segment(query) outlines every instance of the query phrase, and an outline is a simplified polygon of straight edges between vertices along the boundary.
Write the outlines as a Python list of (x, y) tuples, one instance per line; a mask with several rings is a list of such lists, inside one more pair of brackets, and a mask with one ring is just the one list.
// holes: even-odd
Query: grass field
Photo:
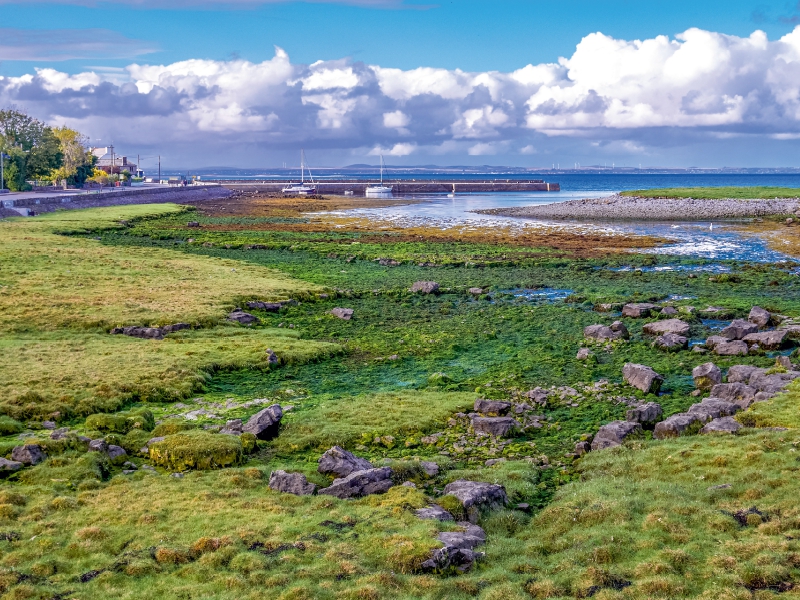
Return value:
[[(231, 215), (184, 213), (180, 207), (127, 207), (0, 222), (0, 309), (0, 456), (22, 442), (44, 444), (50, 458), (0, 482), (0, 599), (132, 598), (427, 599), (756, 599), (800, 597), (800, 513), (797, 508), (798, 393), (794, 389), (739, 416), (742, 422), (786, 431), (750, 430), (735, 436), (697, 436), (655, 442), (648, 433), (618, 449), (567, 458), (577, 440), (626, 413), (617, 396), (644, 398), (619, 380), (624, 362), (648, 363), (666, 377), (659, 401), (669, 415), (693, 404), (691, 369), (710, 357), (690, 352), (662, 353), (642, 331), (643, 320), (625, 319), (633, 338), (606, 350), (595, 345), (595, 360), (575, 361), (585, 325), (615, 321), (619, 313), (595, 311), (597, 303), (664, 300), (696, 312), (680, 314), (691, 324), (690, 338), (700, 340), (757, 304), (788, 316), (800, 316), (800, 286), (790, 264), (762, 265), (621, 253), (628, 241), (605, 251), (562, 238), (549, 245), (509, 236), (460, 239), (457, 232), (373, 230), (363, 223), (327, 231), (301, 214), (301, 203), (232, 204)], [(512, 504), (481, 516), (485, 555), (468, 574), (424, 574), (419, 567), (437, 545), (435, 535), (453, 524), (417, 520), (412, 511), (440, 497), (445, 484), (463, 478), (503, 484)], [(287, 409), (277, 439), (263, 441), (234, 468), (187, 472), (178, 479), (137, 451), (151, 436), (179, 433), (201, 445), (228, 419), (246, 418), (273, 401)], [(386, 494), (348, 502), (322, 495), (297, 497), (268, 489), (269, 473), (275, 469), (302, 472), (319, 487), (332, 480), (316, 471), (319, 454), (335, 443), (395, 472), (395, 484), (411, 480), (417, 488), (397, 485)], [(537, 386), (569, 386), (581, 391), (536, 407), (542, 426), (515, 435), (502, 450), (484, 443), (454, 419), (480, 397), (528, 402), (521, 394)], [(251, 329), (223, 322), (227, 311), (243, 299), (301, 299), (275, 313), (252, 310), (262, 321)], [(197, 325), (158, 341), (107, 334), (112, 325), (180, 322)], [(79, 433), (123, 446), (138, 468), (134, 473), (79, 444)], [(712, 357), (723, 369), (733, 364), (774, 365), (775, 352), (740, 358)], [(407, 290), (417, 280), (439, 281), (441, 293), (422, 297)], [(51, 441), (44, 418), (72, 429), (67, 440)], [(354, 308), (352, 321), (337, 319), (329, 313), (336, 306)], [(437, 462), (439, 475), (426, 477), (417, 460)], [(724, 309), (717, 317), (697, 312), (710, 304)], [(280, 365), (267, 365), (267, 346), (279, 354)], [(609, 381), (602, 394), (588, 389), (601, 378)], [(186, 221), (200, 219), (202, 228), (186, 228)], [(420, 440), (440, 432), (439, 444)], [(487, 457), (506, 460), (486, 467)]]
[(668, 188), (624, 191), (619, 195), (626, 196), (633, 196), (647, 198), (684, 198), (707, 199), (769, 199), (782, 198), (793, 199), (800, 198), (800, 189), (796, 188), (753, 186), (751, 187), (705, 187), (683, 188)]

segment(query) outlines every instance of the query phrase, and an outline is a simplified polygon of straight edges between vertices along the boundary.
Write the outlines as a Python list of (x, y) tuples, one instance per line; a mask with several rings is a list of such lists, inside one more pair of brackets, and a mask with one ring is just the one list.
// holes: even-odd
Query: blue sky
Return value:
[[(244, 0), (58, 0), (51, 2), (0, 0), (0, 106), (15, 105), (45, 119), (77, 126), (98, 143), (111, 141), (146, 153), (161, 149), (181, 166), (279, 164), (302, 145), (327, 165), (363, 162), (384, 151), (397, 163), (548, 165), (552, 163), (736, 166), (794, 166), (800, 138), (800, 98), (791, 83), (796, 77), (793, 38), (780, 42), (800, 21), (796, 2), (697, 1), (463, 0), (432, 2), (385, 0), (308, 2)], [(733, 81), (730, 72), (763, 71), (763, 76), (744, 75)], [(750, 36), (757, 29), (767, 34), (769, 46)], [(682, 34), (694, 29), (708, 33), (689, 38)], [(687, 75), (675, 75), (679, 59)], [(130, 65), (164, 66), (144, 69)]]

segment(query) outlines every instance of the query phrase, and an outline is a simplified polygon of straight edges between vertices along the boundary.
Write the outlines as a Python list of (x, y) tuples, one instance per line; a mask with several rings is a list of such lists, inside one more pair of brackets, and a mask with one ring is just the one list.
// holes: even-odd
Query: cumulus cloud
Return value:
[(116, 32), (103, 29), (26, 29), (0, 28), (0, 61), (34, 61), (38, 60), (51, 61), (58, 61), (101, 56), (108, 58), (130, 58), (157, 51), (157, 45), (149, 42), (130, 39)]
[(571, 56), (552, 63), (530, 65), (513, 72), (471, 72), (424, 67), (402, 70), (346, 60), (321, 61), (308, 65), (295, 63), (278, 47), (273, 58), (264, 62), (189, 60), (166, 65), (131, 64), (123, 73), (94, 70), (71, 75), (47, 68), (19, 77), (0, 77), (0, 105), (16, 104), (45, 119), (67, 122), (94, 137), (134, 143), (156, 139), (175, 148), (237, 147), (242, 155), (299, 147), (349, 154), (368, 153), (396, 156), (449, 154), (472, 155), (547, 153), (548, 145), (564, 139), (581, 139), (586, 146), (613, 148), (615, 152), (639, 153), (678, 140), (719, 140), (723, 136), (759, 136), (766, 140), (794, 140), (800, 135), (800, 28), (773, 42), (760, 30), (745, 38), (691, 28), (673, 38), (663, 36), (642, 40), (621, 40), (597, 32), (584, 37)]

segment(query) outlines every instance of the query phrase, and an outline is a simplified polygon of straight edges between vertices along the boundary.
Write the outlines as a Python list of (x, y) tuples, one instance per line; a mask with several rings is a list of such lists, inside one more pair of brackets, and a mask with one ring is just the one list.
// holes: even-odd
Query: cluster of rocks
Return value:
[[(795, 338), (800, 334), (800, 328), (789, 322), (784, 325), (785, 317), (774, 315), (761, 307), (753, 306), (747, 319), (735, 319), (717, 334), (708, 337), (702, 345), (695, 346), (693, 350), (697, 352), (710, 351), (719, 356), (743, 356), (759, 352), (763, 350), (779, 350), (793, 343)], [(772, 324), (778, 322), (779, 328), (770, 330), (763, 330)]]
[(179, 331), (191, 328), (191, 325), (186, 323), (179, 323), (158, 327), (152, 327), (130, 326), (113, 328), (110, 333), (116, 335), (124, 335), (146, 339), (163, 339), (165, 335)]

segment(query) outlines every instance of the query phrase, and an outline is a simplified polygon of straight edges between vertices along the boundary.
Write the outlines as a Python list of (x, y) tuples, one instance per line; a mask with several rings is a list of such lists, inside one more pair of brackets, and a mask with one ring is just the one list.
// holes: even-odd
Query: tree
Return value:
[(53, 133), (59, 141), (62, 157), (62, 164), (49, 175), (55, 181), (67, 180), (70, 185), (82, 185), (93, 174), (96, 158), (88, 149), (88, 139), (75, 130), (62, 126), (53, 129)]

